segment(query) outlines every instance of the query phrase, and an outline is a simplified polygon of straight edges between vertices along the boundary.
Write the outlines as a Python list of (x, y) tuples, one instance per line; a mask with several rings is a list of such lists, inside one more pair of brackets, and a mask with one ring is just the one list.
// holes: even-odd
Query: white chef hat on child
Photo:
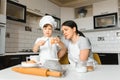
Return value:
[(39, 25), (42, 30), (45, 24), (49, 24), (52, 25), (53, 29), (55, 29), (57, 25), (56, 21), (55, 20), (52, 16), (47, 15), (47, 16), (42, 17), (42, 19), (40, 19)]

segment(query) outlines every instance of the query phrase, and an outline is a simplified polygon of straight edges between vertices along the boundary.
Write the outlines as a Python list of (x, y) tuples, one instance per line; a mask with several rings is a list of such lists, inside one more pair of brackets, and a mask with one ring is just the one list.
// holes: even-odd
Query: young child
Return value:
[(58, 37), (52, 37), (53, 30), (55, 29), (56, 25), (56, 23), (53, 17), (51, 16), (44, 16), (40, 21), (39, 26), (40, 24), (40, 27), (43, 31), (43, 37), (37, 38), (37, 40), (36, 40), (33, 48), (33, 52), (35, 53), (39, 50), (40, 50), (39, 54), (40, 58), (40, 64), (43, 65), (44, 64), (46, 60), (53, 59), (58, 59), (62, 56), (61, 53), (64, 53), (66, 49), (64, 45)]

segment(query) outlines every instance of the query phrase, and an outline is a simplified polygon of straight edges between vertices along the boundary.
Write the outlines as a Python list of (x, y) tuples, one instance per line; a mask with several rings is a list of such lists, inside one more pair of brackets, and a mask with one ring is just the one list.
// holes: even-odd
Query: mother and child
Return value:
[(47, 15), (43, 17), (42, 18), (40, 21), (39, 25), (43, 32), (43, 37), (37, 38), (37, 40), (36, 40), (33, 48), (33, 52), (35, 53), (39, 50), (40, 50), (39, 53), (40, 64), (42, 65), (44, 64), (46, 60), (51, 59), (61, 59), (67, 52), (68, 54), (68, 59), (70, 64), (72, 68), (74, 68), (79, 72), (86, 71), (85, 67), (84, 66), (88, 64), (86, 63), (90, 61), (94, 61), (93, 59), (93, 55), (91, 51), (91, 45), (87, 37), (85, 37), (85, 36), (82, 32), (78, 31), (78, 29), (77, 25), (74, 21), (70, 20), (64, 22), (61, 27), (61, 32), (62, 30), (63, 35), (61, 39), (57, 37), (55, 37), (53, 36), (53, 32), (56, 27), (56, 22), (54, 18), (51, 16)]

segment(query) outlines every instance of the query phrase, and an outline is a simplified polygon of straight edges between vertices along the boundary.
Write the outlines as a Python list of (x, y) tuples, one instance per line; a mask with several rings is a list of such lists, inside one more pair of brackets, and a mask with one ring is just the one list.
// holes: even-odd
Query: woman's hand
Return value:
[(80, 53), (80, 60), (83, 61), (87, 61), (88, 59), (89, 53), (90, 55), (90, 50), (88, 49), (83, 49), (85, 50), (81, 50)]
[(60, 42), (60, 39), (57, 37), (55, 37), (51, 39), (51, 44), (56, 44)]

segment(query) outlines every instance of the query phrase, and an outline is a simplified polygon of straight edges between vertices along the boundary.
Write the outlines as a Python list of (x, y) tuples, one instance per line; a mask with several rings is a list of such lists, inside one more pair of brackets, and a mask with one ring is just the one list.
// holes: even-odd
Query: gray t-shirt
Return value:
[[(91, 45), (89, 40), (88, 39), (88, 38), (80, 36), (78, 41), (75, 43), (70, 42), (72, 41), (67, 40), (64, 38), (62, 38), (62, 39), (64, 43), (68, 49), (68, 57), (71, 64), (74, 64), (80, 60), (79, 58), (80, 52), (80, 50), (89, 49), (90, 49), (90, 52), (91, 50)], [(88, 59), (92, 58), (93, 55), (92, 54), (91, 51), (89, 57)]]

